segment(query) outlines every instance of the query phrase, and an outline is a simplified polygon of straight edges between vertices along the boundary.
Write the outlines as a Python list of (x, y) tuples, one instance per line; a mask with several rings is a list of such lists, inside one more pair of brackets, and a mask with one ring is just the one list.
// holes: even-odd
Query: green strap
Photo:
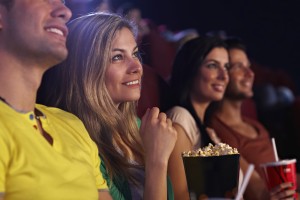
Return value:
[(113, 199), (114, 200), (130, 200), (132, 199), (131, 195), (131, 191), (129, 187), (129, 185), (127, 181), (123, 179), (116, 179), (116, 178), (112, 181), (111, 181), (107, 172), (106, 169), (104, 162), (101, 162), (100, 170), (102, 173), (103, 177), (107, 182), (108, 188), (109, 186), (109, 191)]

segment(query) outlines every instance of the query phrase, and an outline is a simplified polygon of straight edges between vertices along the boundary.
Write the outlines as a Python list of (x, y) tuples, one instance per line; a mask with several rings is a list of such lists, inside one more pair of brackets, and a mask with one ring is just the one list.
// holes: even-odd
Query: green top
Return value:
[[(109, 188), (109, 191), (113, 199), (114, 200), (130, 200), (132, 199), (131, 192), (128, 181), (126, 179), (120, 178), (116, 178), (112, 183), (106, 170), (106, 168), (104, 162), (101, 162), (101, 164), (100, 169), (104, 179), (107, 181), (107, 184)], [(172, 185), (170, 180), (168, 176), (167, 179), (167, 200), (174, 200), (174, 195)]]
[[(106, 169), (104, 162), (101, 162), (100, 170), (101, 170), (103, 177), (107, 182), (108, 188), (109, 186), (109, 191), (111, 195), (114, 200), (130, 200), (132, 199), (130, 187), (129, 182), (125, 179), (120, 177), (116, 178), (111, 182), (111, 181), (107, 172)], [(174, 200), (174, 195), (172, 185), (170, 180), (168, 176), (167, 179), (167, 200)], [(138, 127), (140, 127), (141, 123), (141, 121), (138, 117), (137, 120)]]

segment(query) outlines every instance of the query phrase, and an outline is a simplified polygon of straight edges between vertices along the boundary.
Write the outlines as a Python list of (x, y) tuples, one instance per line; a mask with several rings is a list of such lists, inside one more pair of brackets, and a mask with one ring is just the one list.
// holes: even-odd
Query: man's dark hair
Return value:
[(246, 47), (244, 43), (240, 38), (236, 37), (229, 37), (231, 38), (227, 38), (225, 41), (229, 50), (232, 49), (239, 49), (245, 52), (247, 51)]

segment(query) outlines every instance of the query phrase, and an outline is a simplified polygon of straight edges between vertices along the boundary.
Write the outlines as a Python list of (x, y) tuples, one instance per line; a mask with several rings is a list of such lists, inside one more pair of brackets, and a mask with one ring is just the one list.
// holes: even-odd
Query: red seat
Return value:
[(166, 82), (169, 79), (172, 71), (172, 66), (176, 53), (176, 45), (174, 42), (168, 41), (163, 37), (157, 28), (155, 29), (151, 29), (150, 33), (144, 38), (143, 43), (144, 49), (147, 55), (148, 59), (148, 64), (155, 69), (155, 70)]
[(162, 104), (162, 99), (164, 98), (165, 90), (166, 92), (168, 86), (164, 80), (156, 73), (154, 69), (146, 65), (143, 65), (144, 74), (143, 75), (142, 81), (141, 96), (138, 102), (137, 113), (139, 117), (142, 117), (147, 109), (148, 108), (157, 107), (161, 108)]

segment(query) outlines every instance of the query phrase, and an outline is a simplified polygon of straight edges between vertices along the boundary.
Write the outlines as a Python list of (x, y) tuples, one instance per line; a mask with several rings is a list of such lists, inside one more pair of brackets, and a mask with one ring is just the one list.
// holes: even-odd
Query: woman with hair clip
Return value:
[(227, 72), (228, 64), (228, 52), (224, 43), (220, 40), (216, 38), (209, 38), (199, 37), (189, 41), (183, 45), (177, 54), (173, 65), (173, 69), (170, 84), (172, 93), (167, 114), (173, 122), (173, 126), (177, 130), (178, 138), (173, 151), (170, 157), (168, 169), (168, 173), (172, 181), (176, 200), (188, 200), (189, 196), (184, 168), (181, 156), (182, 151), (193, 150), (205, 146), (210, 142), (212, 143), (211, 139), (216, 143), (218, 142), (215, 134), (211, 129), (207, 129), (203, 123), (206, 109), (212, 101), (217, 101), (222, 99), (228, 82), (228, 76)]
[(69, 35), (67, 41), (67, 46), (69, 50), (69, 55), (65, 61), (45, 75), (44, 81), (40, 91), (40, 102), (62, 108), (77, 115), (84, 123), (92, 139), (96, 142), (101, 157), (104, 163), (101, 168), (104, 177), (107, 181), (113, 199), (156, 199), (173, 199), (172, 187), (167, 180), (167, 170), (168, 160), (176, 141), (177, 135), (176, 130), (172, 127), (172, 123), (164, 113), (160, 113), (158, 108), (148, 109), (141, 121), (140, 129), (137, 122), (136, 107), (137, 101), (140, 97), (141, 81), (143, 70), (139, 57), (139, 53), (136, 41), (136, 27), (128, 21), (118, 15), (105, 13), (94, 13), (77, 18), (69, 23)]

